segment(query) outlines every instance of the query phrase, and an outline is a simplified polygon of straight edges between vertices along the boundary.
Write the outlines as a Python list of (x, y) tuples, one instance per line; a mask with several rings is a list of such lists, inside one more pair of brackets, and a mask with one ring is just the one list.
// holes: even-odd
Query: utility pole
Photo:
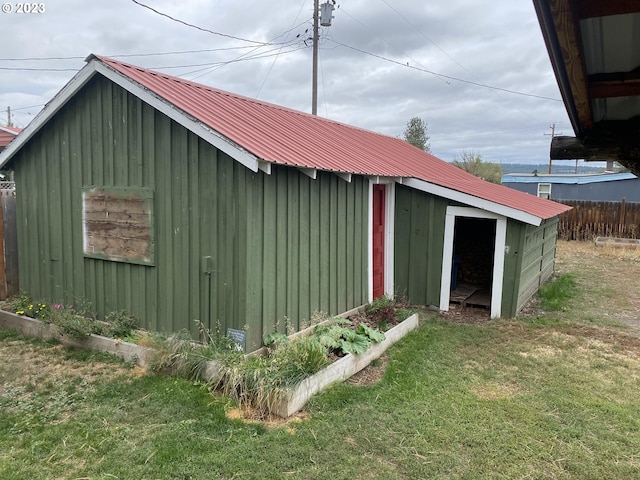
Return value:
[(7, 106), (7, 125), (8, 127), (12, 127), (11, 115), (11, 111), (10, 106)]
[(313, 56), (312, 79), (312, 115), (317, 115), (317, 81), (318, 59), (319, 24), (319, 0), (314, 0), (313, 27)]
[(325, 27), (331, 26), (332, 15), (334, 8), (335, 0), (331, 3), (328, 1), (322, 5), (322, 10), (320, 10), (319, 0), (314, 0), (313, 31), (313, 57), (312, 80), (312, 114), (317, 116), (317, 87), (318, 63), (319, 24)]
[[(551, 126), (550, 124), (551, 132), (551, 134), (543, 134), (546, 135), (550, 135), (551, 137), (551, 142), (553, 142), (553, 139), (555, 135), (555, 129), (556, 125), (554, 122)], [(549, 163), (548, 174), (551, 174), (552, 172), (552, 163), (551, 154), (550, 156)]]

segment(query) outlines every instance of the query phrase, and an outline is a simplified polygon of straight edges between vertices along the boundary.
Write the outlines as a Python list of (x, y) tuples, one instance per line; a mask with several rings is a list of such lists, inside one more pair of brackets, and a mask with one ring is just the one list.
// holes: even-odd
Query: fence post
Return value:
[(7, 293), (7, 286), (6, 269), (5, 262), (6, 254), (5, 250), (4, 233), (4, 223), (3, 206), (5, 202), (5, 189), (0, 191), (1, 196), (0, 213), (0, 248), (0, 300), (6, 300), (8, 296)]
[(18, 293), (19, 289), (18, 252), (17, 229), (16, 206), (16, 194), (13, 182), (11, 182), (11, 188), (4, 188), (2, 194), (2, 200), (0, 208), (2, 208), (4, 257), (4, 265), (6, 292), (7, 296), (9, 297)]
[(618, 236), (623, 236), (624, 228), (626, 224), (625, 220), (626, 206), (626, 197), (623, 197), (621, 201), (620, 210), (620, 219), (618, 231)]

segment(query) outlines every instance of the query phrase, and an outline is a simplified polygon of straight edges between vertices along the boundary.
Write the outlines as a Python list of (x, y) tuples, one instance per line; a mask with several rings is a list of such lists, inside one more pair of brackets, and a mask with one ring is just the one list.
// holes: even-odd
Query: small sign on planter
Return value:
[(246, 332), (243, 330), (228, 328), (227, 331), (227, 337), (234, 341), (238, 346), (239, 350), (246, 351)]

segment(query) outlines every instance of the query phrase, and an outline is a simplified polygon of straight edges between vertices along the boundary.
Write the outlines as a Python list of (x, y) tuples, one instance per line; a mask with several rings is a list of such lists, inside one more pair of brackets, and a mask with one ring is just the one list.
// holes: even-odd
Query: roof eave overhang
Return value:
[(422, 180), (414, 178), (406, 178), (402, 183), (407, 186), (421, 191), (451, 200), (515, 220), (538, 227), (544, 219), (540, 217), (514, 208), (458, 191), (454, 190)]
[(0, 154), (0, 169), (5, 167), (20, 148), (34, 136), (46, 122), (60, 110), (74, 94), (78, 91), (95, 75), (96, 71), (93, 65), (86, 65), (53, 97), (28, 125)]
[(257, 157), (201, 122), (187, 114), (153, 92), (135, 81), (94, 58), (90, 60), (97, 72), (101, 74), (132, 94), (195, 134), (215, 147), (229, 155), (237, 161), (254, 172), (260, 169), (260, 162)]
[(154, 93), (121, 73), (107, 66), (94, 56), (89, 56), (87, 65), (81, 69), (45, 107), (25, 129), (0, 154), (0, 168), (4, 167), (21, 147), (35, 135), (45, 123), (59, 111), (97, 72), (112, 81), (130, 93), (164, 114), (214, 146), (229, 155), (237, 161), (254, 172), (258, 171), (265, 162), (260, 162), (257, 157), (196, 119), (191, 117)]
[[(580, 61), (581, 54), (577, 47), (577, 28), (567, 0), (533, 0), (534, 5), (555, 76), (573, 129), (577, 136), (583, 135), (585, 127), (590, 126), (591, 119), (590, 114), (590, 106), (587, 96), (586, 74)], [(576, 78), (581, 77), (584, 90), (581, 95), (573, 89), (569, 71), (572, 67), (575, 71), (571, 71), (575, 84)], [(572, 44), (571, 53), (572, 61), (568, 61), (564, 57), (559, 35), (562, 35), (565, 46)], [(562, 10), (564, 17), (557, 22), (563, 22), (564, 27), (560, 32), (556, 20), (559, 15), (552, 12), (551, 2), (557, 12)], [(584, 114), (580, 115), (577, 104), (583, 104)]]

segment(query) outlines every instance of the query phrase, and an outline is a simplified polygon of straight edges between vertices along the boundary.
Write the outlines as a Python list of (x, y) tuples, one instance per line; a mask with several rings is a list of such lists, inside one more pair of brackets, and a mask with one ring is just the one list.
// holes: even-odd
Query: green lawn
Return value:
[(566, 321), (578, 309), (583, 279), (578, 271), (572, 300), (561, 304), (560, 310), (517, 321), (495, 320), (486, 325), (455, 324), (425, 313), (422, 326), (390, 350), (384, 379), (368, 387), (340, 384), (313, 398), (300, 420), (272, 427), (231, 419), (225, 413), (234, 407), (227, 399), (211, 395), (203, 386), (181, 379), (143, 374), (104, 355), (65, 349), (57, 345), (25, 340), (6, 330), (0, 330), (0, 479), (359, 479), (628, 479), (640, 477), (640, 340), (618, 327)]
[(8, 365), (0, 367), (3, 377), (0, 420), (0, 479), (92, 479), (345, 478), (524, 478), (627, 479), (640, 477), (640, 340), (599, 328), (562, 323), (550, 326), (527, 325), (523, 322), (495, 322), (488, 326), (451, 324), (432, 319), (391, 351), (384, 380), (367, 388), (343, 384), (315, 397), (307, 408), (308, 419), (272, 428), (226, 418), (225, 411), (233, 406), (189, 381), (157, 376), (138, 376), (118, 363), (108, 364), (102, 374), (94, 370), (105, 358), (73, 353), (52, 345), (27, 342), (2, 331), (2, 344), (20, 344), (63, 365), (71, 363), (77, 372), (88, 369), (86, 376), (72, 375), (37, 385), (17, 376)]

